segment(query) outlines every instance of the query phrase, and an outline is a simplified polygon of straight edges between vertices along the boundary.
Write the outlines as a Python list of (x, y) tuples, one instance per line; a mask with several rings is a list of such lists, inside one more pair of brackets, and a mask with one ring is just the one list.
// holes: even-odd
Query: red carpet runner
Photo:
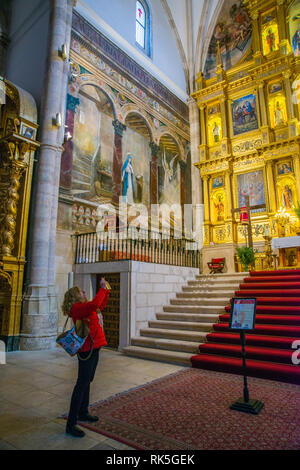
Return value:
[[(291, 383), (300, 384), (300, 365), (292, 364), (292, 356), (295, 351), (292, 347), (293, 342), (300, 339), (300, 269), (274, 271), (250, 272), (250, 277), (244, 279), (244, 283), (240, 285), (240, 290), (235, 293), (235, 297), (257, 297), (256, 324), (255, 331), (246, 335), (246, 347), (248, 376), (271, 379)], [(240, 339), (239, 333), (229, 330), (230, 305), (225, 308), (226, 313), (219, 316), (219, 323), (213, 325), (213, 332), (207, 335), (207, 342), (199, 346), (200, 354), (191, 358), (193, 367), (237, 374), (242, 374), (242, 365)]]

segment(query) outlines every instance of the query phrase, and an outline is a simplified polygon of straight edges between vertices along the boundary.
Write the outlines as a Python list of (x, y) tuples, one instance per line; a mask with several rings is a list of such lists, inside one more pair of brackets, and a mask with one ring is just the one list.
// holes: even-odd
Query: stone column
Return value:
[[(48, 268), (48, 287), (49, 309), (50, 315), (57, 315), (57, 300), (55, 287), (56, 281), (56, 264), (55, 259), (56, 237), (57, 221), (58, 203), (59, 191), (60, 173), (62, 153), (65, 149), (61, 146), (57, 150), (56, 157), (56, 161), (53, 185), (52, 200), (51, 215), (50, 228), (49, 245)], [(62, 116), (62, 123), (63, 123), (58, 132), (58, 141), (61, 145), (64, 141), (65, 131), (64, 124), (66, 120), (66, 111), (67, 84), (69, 71), (69, 61), (68, 57), (64, 62), (62, 74), (62, 83), (60, 101), (60, 112)], [(66, 24), (65, 39), (64, 43), (69, 53), (70, 47), (72, 20), (72, 8), (68, 8), (66, 14)]]
[[(24, 300), (22, 332), (20, 338), (20, 348), (27, 350), (49, 349), (55, 345), (55, 339), (57, 335), (57, 311), (50, 313), (49, 298), (49, 253), (54, 251), (49, 246), (54, 242), (53, 221), (56, 217), (53, 196), (58, 187), (58, 180), (57, 176), (58, 164), (57, 160), (60, 156), (64, 129), (59, 127), (55, 116), (63, 111), (65, 104), (65, 96), (64, 91), (67, 85), (67, 75), (65, 63), (61, 53), (62, 46), (66, 44), (66, 40), (70, 37), (71, 29), (70, 20), (73, 4), (73, 0), (54, 0), (50, 3), (51, 11), (49, 33), (49, 41), (47, 71), (43, 96), (43, 105), (41, 115), (41, 127), (42, 131), (36, 189), (36, 201), (32, 221), (33, 225), (32, 254), (30, 270), (30, 280), (28, 289)], [(62, 128), (64, 123), (62, 118)]]
[(112, 202), (115, 206), (119, 206), (119, 198), (121, 195), (122, 182), (121, 181), (122, 159), (122, 138), (124, 130), (126, 130), (126, 126), (118, 120), (114, 120), (112, 123), (115, 131), (114, 140), (113, 166), (112, 179)]
[(160, 147), (154, 142), (150, 142), (151, 154), (151, 165), (150, 186), (150, 200), (151, 204), (158, 204), (158, 157), (157, 157)]
[(267, 161), (266, 164), (266, 169), (268, 186), (269, 202), (269, 211), (275, 214), (276, 210), (276, 196), (274, 182), (274, 172), (273, 170), (274, 166), (274, 162), (272, 161)]
[(200, 122), (199, 109), (197, 103), (194, 99), (190, 98), (188, 101), (189, 111), (190, 133), (191, 164), (191, 197), (193, 212), (193, 223), (191, 228), (196, 232), (197, 224), (197, 207), (201, 204), (203, 204), (202, 181), (199, 169), (194, 165), (199, 163), (200, 157), (200, 153), (199, 149), (200, 143)]

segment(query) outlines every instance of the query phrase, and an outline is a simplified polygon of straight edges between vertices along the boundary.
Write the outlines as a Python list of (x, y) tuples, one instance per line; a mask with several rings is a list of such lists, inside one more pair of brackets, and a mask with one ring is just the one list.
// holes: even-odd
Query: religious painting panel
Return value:
[(261, 33), (263, 49), (263, 54), (266, 55), (279, 49), (279, 35), (276, 8), (268, 11), (261, 16), (262, 29), (262, 33)]
[(293, 169), (291, 160), (286, 160), (288, 161), (282, 161), (277, 164), (277, 174), (278, 176), (290, 173), (293, 173)]
[(223, 190), (216, 190), (212, 193), (211, 200), (211, 205), (212, 221), (213, 223), (218, 222), (224, 221), (225, 217), (225, 206), (226, 200), (225, 191)]
[(286, 125), (287, 121), (287, 117), (286, 100), (285, 96), (279, 93), (274, 96), (275, 97), (269, 98), (269, 111), (271, 126), (273, 128)]
[(289, 211), (295, 212), (292, 210), (297, 202), (296, 187), (295, 178), (291, 175), (283, 174), (277, 177), (277, 192), (278, 196), (279, 206)]
[(219, 42), (224, 70), (228, 70), (239, 62), (248, 50), (251, 42), (252, 28), (251, 20), (244, 5), (242, 0), (228, 0), (222, 9), (219, 17), (209, 46), (204, 73), (205, 78), (208, 79), (215, 75), (218, 46)]
[[(245, 206), (246, 201), (245, 196), (249, 196), (249, 200), (250, 206), (265, 204), (266, 203), (264, 173), (262, 169), (250, 172), (237, 174), (238, 205), (240, 207)], [(250, 212), (264, 212), (266, 209), (256, 209)]]
[(212, 179), (212, 189), (216, 189), (224, 186), (224, 178), (223, 176), (219, 176)]
[(208, 138), (208, 142), (209, 146), (213, 146), (219, 144), (222, 138), (222, 124), (220, 108), (220, 104), (218, 103), (214, 105), (209, 107), (207, 111), (207, 116)]
[(233, 101), (232, 105), (232, 118), (233, 134), (234, 136), (258, 129), (258, 121), (257, 110), (256, 95), (250, 93), (249, 95), (239, 98)]
[(300, 54), (300, 0), (295, 0), (290, 7), (288, 14), (289, 22), (290, 43), (292, 47), (295, 56), (299, 56)]

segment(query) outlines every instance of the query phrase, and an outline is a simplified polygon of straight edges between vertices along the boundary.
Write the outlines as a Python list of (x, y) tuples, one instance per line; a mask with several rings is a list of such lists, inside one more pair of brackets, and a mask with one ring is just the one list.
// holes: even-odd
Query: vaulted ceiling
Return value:
[(204, 69), (209, 44), (216, 24), (223, 7), (226, 7), (226, 0), (160, 0), (168, 19), (178, 45), (185, 73), (188, 93), (194, 92), (195, 76)]

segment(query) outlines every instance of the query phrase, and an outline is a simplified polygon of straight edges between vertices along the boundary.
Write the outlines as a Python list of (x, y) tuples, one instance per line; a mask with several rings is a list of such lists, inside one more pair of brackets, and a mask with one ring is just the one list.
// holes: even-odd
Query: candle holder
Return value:
[(290, 215), (286, 210), (285, 208), (280, 207), (280, 208), (275, 215), (275, 219), (277, 223), (281, 228), (282, 237), (285, 237), (286, 235), (286, 227), (290, 220)]

